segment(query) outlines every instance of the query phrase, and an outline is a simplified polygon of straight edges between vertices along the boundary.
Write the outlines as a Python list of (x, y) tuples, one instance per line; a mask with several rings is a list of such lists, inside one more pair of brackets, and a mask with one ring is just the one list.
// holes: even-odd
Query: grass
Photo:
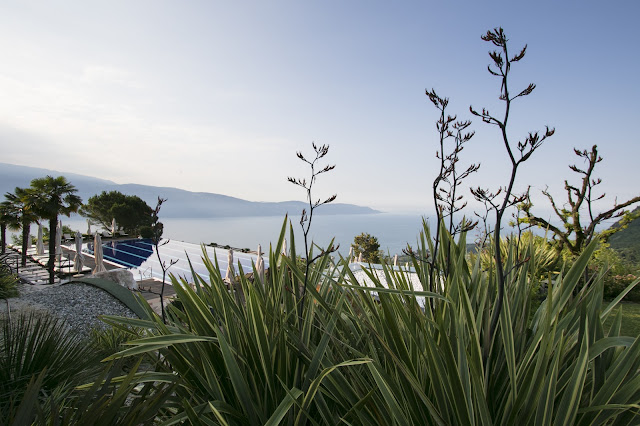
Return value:
[[(640, 303), (626, 302), (620, 302), (619, 307), (623, 311), (621, 334), (623, 335), (635, 337), (640, 335)], [(613, 322), (613, 317), (611, 316), (604, 323), (605, 327), (609, 327)]]

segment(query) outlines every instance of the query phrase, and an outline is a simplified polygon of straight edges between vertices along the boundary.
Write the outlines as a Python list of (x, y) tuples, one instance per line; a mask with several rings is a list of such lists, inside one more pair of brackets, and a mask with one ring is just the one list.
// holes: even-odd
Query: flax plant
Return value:
[[(507, 209), (525, 201), (527, 196), (513, 194), (515, 181), (519, 167), (530, 158), (535, 151), (540, 148), (544, 141), (553, 135), (556, 130), (546, 127), (545, 133), (531, 132), (514, 146), (511, 141), (508, 123), (511, 112), (512, 103), (519, 98), (528, 96), (535, 90), (536, 85), (532, 83), (515, 95), (510, 92), (510, 74), (512, 65), (520, 61), (525, 57), (527, 44), (520, 52), (513, 56), (509, 55), (507, 36), (501, 27), (488, 31), (481, 39), (492, 44), (499, 49), (488, 53), (494, 63), (487, 67), (490, 74), (499, 78), (501, 82), (500, 89), (500, 98), (504, 103), (504, 114), (500, 117), (493, 116), (485, 107), (480, 113), (470, 106), (470, 112), (474, 115), (481, 118), (485, 123), (496, 126), (500, 131), (500, 138), (508, 155), (511, 168), (508, 184), (494, 192), (478, 187), (472, 190), (474, 197), (495, 211), (496, 218), (493, 232), (496, 240), (500, 242), (502, 219)], [(506, 273), (499, 245), (495, 245), (495, 254), (498, 289), (497, 301), (492, 315), (490, 333), (494, 333), (498, 325), (503, 305)]]
[[(532, 240), (525, 251), (527, 261), (517, 267), (515, 241), (510, 243), (505, 258), (506, 283), (503, 313), (496, 333), (490, 333), (491, 312), (495, 307), (496, 271), (481, 269), (480, 256), (472, 265), (465, 259), (465, 236), (456, 244), (446, 231), (441, 234), (454, 249), (454, 266), (443, 284), (442, 297), (431, 297), (432, 309), (425, 309), (416, 303), (414, 291), (406, 273), (386, 266), (383, 270), (391, 291), (378, 287), (379, 304), (372, 303), (369, 290), (358, 290), (359, 297), (351, 302), (360, 313), (358, 323), (371, 342), (368, 356), (375, 360), (367, 365), (384, 400), (382, 405), (398, 424), (631, 424), (639, 413), (640, 383), (637, 372), (640, 365), (640, 339), (620, 336), (621, 311), (614, 310), (622, 295), (606, 306), (602, 299), (603, 285), (602, 276), (597, 277), (589, 288), (582, 289), (575, 298), (573, 293), (596, 245), (591, 243), (572, 266), (556, 277), (547, 276), (548, 296), (535, 310), (530, 296), (531, 290), (540, 284), (536, 275), (527, 272), (544, 266), (546, 259), (540, 258)], [(427, 266), (415, 257), (413, 265), (424, 289), (430, 276)], [(418, 250), (424, 255), (430, 247), (429, 227), (424, 226)], [(614, 325), (607, 329), (602, 324), (611, 315), (615, 315)], [(483, 345), (491, 348), (486, 360), (482, 353)], [(376, 284), (376, 274), (370, 273), (369, 278)], [(624, 294), (637, 284), (637, 280), (625, 290)]]
[[(496, 270), (481, 268), (480, 256), (473, 264), (466, 257), (466, 234), (456, 243), (446, 229), (440, 231), (441, 244), (451, 244), (451, 273), (434, 284), (439, 294), (414, 289), (409, 272), (383, 265), (384, 282), (372, 271), (367, 272), (374, 287), (362, 287), (343, 260), (335, 267), (325, 256), (310, 268), (303, 318), (298, 316), (294, 291), (304, 280), (304, 267), (286, 256), (276, 267), (287, 230), (293, 251), (295, 246), (292, 229), (285, 220), (278, 242), (269, 252), (271, 267), (262, 284), (255, 284), (240, 270), (240, 284), (247, 300), (240, 304), (226, 288), (215, 260), (203, 253), (210, 283), (196, 275), (194, 288), (171, 276), (182, 308), (168, 307), (166, 325), (157, 315), (151, 320), (109, 318), (108, 322), (146, 328), (151, 335), (128, 342), (129, 348), (110, 358), (158, 352), (164, 362), (153, 375), (153, 381), (177, 381), (164, 424), (307, 424), (507, 424), (629, 424), (640, 412), (640, 340), (620, 335), (621, 312), (614, 307), (638, 281), (634, 282), (615, 301), (604, 305), (602, 276), (595, 277), (592, 285), (572, 294), (597, 244), (593, 242), (577, 260), (558, 275), (545, 277), (548, 294), (539, 306), (532, 303), (531, 289), (540, 285), (541, 277), (528, 271), (539, 270), (541, 260), (532, 242), (523, 249), (526, 262), (519, 262), (512, 242), (505, 252), (506, 284), (503, 311), (496, 333), (489, 333), (497, 286)], [(415, 257), (412, 264), (423, 288), (429, 288), (429, 267)], [(426, 223), (416, 249), (424, 256), (433, 242)], [(603, 324), (612, 315), (614, 325), (605, 328)], [(488, 357), (483, 357), (483, 346), (490, 348)], [(434, 310), (424, 308), (430, 300)]]
[[(341, 415), (346, 415), (371, 388), (372, 383), (354, 377), (355, 368), (369, 362), (363, 351), (354, 351), (349, 344), (356, 338), (360, 347), (365, 348), (364, 342), (353, 333), (351, 321), (342, 317), (343, 312), (349, 309), (347, 293), (334, 286), (332, 276), (335, 271), (328, 256), (320, 257), (308, 272), (308, 293), (302, 318), (298, 316), (296, 290), (304, 281), (304, 269), (293, 259), (284, 256), (279, 267), (271, 267), (262, 284), (255, 285), (239, 270), (240, 285), (245, 296), (245, 303), (239, 303), (228, 290), (219, 271), (216, 259), (211, 260), (203, 250), (203, 260), (209, 272), (210, 283), (196, 275), (194, 289), (172, 276), (178, 299), (182, 305), (182, 311), (169, 306), (166, 326), (157, 315), (153, 321), (119, 319), (109, 318), (111, 322), (147, 327), (156, 335), (131, 342), (132, 348), (121, 352), (119, 356), (127, 356), (157, 350), (170, 368), (167, 377), (181, 377), (175, 394), (182, 407), (172, 421), (177, 422), (207, 419), (216, 424), (278, 424), (282, 421), (301, 425), (311, 419), (328, 424), (339, 423)], [(270, 252), (270, 265), (276, 265), (287, 229), (286, 218), (278, 243)], [(375, 417), (366, 410), (353, 412), (350, 417), (358, 423), (376, 423)], [(293, 231), (289, 226), (291, 250), (295, 250)]]

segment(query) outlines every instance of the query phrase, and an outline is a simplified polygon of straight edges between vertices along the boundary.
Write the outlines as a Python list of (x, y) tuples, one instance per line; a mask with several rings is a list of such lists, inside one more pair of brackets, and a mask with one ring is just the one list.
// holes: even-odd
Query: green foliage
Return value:
[(29, 191), (30, 197), (29, 204), (35, 213), (40, 217), (48, 220), (50, 236), (49, 243), (49, 259), (47, 267), (49, 274), (49, 281), (52, 285), (55, 279), (54, 271), (55, 259), (55, 246), (58, 217), (60, 215), (70, 216), (71, 213), (77, 212), (83, 202), (80, 197), (76, 195), (77, 189), (62, 176), (57, 177), (47, 176), (43, 178), (32, 179)]
[(143, 238), (152, 238), (154, 234), (153, 235), (153, 230), (151, 226), (141, 226), (139, 229), (139, 235)]
[[(593, 259), (588, 266), (589, 274), (594, 275), (598, 273), (602, 273), (604, 282), (604, 297), (608, 299), (613, 299), (623, 292), (627, 286), (640, 276), (640, 265), (629, 262), (621, 256), (619, 252), (611, 248), (607, 243), (601, 245), (594, 255)], [(628, 301), (640, 301), (640, 287), (637, 287), (626, 294), (623, 300)]]
[(0, 299), (5, 299), (15, 297), (17, 297), (19, 293), (18, 291), (17, 284), (19, 280), (18, 277), (11, 273), (11, 271), (4, 265), (0, 264)]
[[(639, 275), (628, 274), (624, 275), (612, 275), (605, 281), (604, 296), (607, 299), (613, 299), (619, 295), (633, 282), (638, 279)], [(625, 295), (623, 299), (624, 301), (640, 302), (640, 288), (636, 287)]]
[(162, 420), (166, 417), (165, 413), (174, 411), (168, 402), (177, 378), (163, 378), (158, 382), (153, 375), (139, 372), (140, 360), (129, 368), (121, 362), (107, 364), (93, 382), (63, 392), (55, 391), (51, 393), (42, 391), (42, 380), (44, 373), (33, 377), (26, 388), (22, 401), (15, 411), (5, 418), (0, 420), (0, 424), (20, 425), (25, 424), (50, 425), (94, 425), (98, 426), (151, 424)]
[[(511, 256), (522, 262), (526, 260), (526, 254), (533, 251), (536, 259), (535, 269), (529, 267), (528, 273), (534, 275), (539, 278), (544, 278), (551, 272), (559, 272), (563, 265), (563, 258), (559, 256), (554, 248), (545, 237), (538, 236), (529, 231), (525, 231), (519, 236), (516, 234), (511, 234), (501, 241), (500, 248), (503, 259), (510, 255), (509, 251), (512, 250)], [(494, 260), (493, 254), (485, 249), (480, 249), (477, 253), (471, 253), (469, 258), (472, 265), (478, 259), (483, 270), (489, 270)]]
[(380, 245), (378, 241), (377, 237), (364, 232), (359, 235), (355, 236), (351, 246), (356, 257), (362, 252), (362, 258), (364, 262), (379, 264), (384, 255), (380, 249)]
[(31, 381), (38, 377), (39, 383), (37, 397), (55, 394), (66, 394), (76, 385), (89, 378), (98, 365), (97, 361), (91, 348), (75, 337), (58, 318), (45, 313), (29, 312), (22, 312), (10, 318), (6, 315), (0, 318), (0, 327), (2, 332), (0, 336), (0, 418), (5, 419), (13, 417)]
[[(616, 223), (610, 228), (623, 228), (609, 237), (608, 242), (612, 248), (619, 252), (622, 258), (631, 263), (638, 265), (640, 265), (640, 218), (636, 218), (627, 222), (624, 228), (621, 220)], [(629, 214), (629, 216), (634, 217), (640, 214), (640, 207), (639, 207)]]
[(92, 223), (97, 224), (106, 229), (110, 229), (112, 221), (115, 217), (118, 226), (122, 227), (125, 232), (136, 234), (142, 226), (151, 226), (152, 222), (152, 209), (141, 199), (138, 196), (126, 195), (118, 191), (103, 192), (99, 195), (96, 195), (89, 198), (88, 202), (80, 208), (80, 214), (88, 218)]
[[(62, 228), (62, 234), (68, 234), (72, 236), (73, 237), (75, 237), (75, 231), (71, 229), (68, 225), (63, 225)], [(48, 242), (50, 238), (50, 235), (49, 228), (45, 226), (43, 226), (43, 242)], [(32, 236), (32, 242), (34, 245), (37, 241), (37, 236)]]
[(19, 229), (22, 231), (18, 241), (13, 242), (21, 245), (21, 265), (26, 266), (26, 252), (30, 228), (31, 223), (35, 222), (40, 218), (34, 207), (33, 192), (29, 189), (16, 187), (13, 193), (6, 193), (4, 202), (2, 203), (5, 214), (5, 218), (9, 218), (8, 224), (10, 229), (15, 230)]
[[(68, 226), (63, 224), (62, 230), (62, 234), (68, 234), (75, 238), (75, 231)], [(50, 235), (49, 228), (43, 225), (43, 242), (50, 242)], [(15, 234), (11, 236), (12, 243), (15, 245), (19, 245), (21, 242), (21, 237)], [(30, 232), (31, 242), (34, 246), (37, 242), (37, 236)], [(36, 231), (37, 233), (37, 228)]]
[(19, 216), (19, 211), (15, 209), (15, 207), (8, 199), (0, 204), (0, 251), (3, 255), (6, 251), (6, 233), (7, 229), (13, 230), (14, 229), (18, 229), (20, 225)]
[[(56, 222), (59, 215), (63, 215), (67, 216), (78, 211), (82, 203), (81, 198), (76, 195), (77, 189), (71, 184), (67, 180), (63, 175), (55, 178), (51, 176), (47, 176), (43, 178), (32, 179), (29, 190), (32, 197), (31, 202), (33, 209), (39, 217), (55, 221)], [(53, 233), (53, 228), (50, 232)]]
[[(198, 419), (202, 423), (243, 424), (288, 423), (347, 424), (628, 424), (638, 413), (640, 393), (637, 371), (640, 360), (640, 339), (620, 335), (621, 316), (614, 309), (619, 300), (603, 305), (603, 276), (573, 295), (595, 247), (592, 243), (569, 269), (547, 279), (548, 296), (537, 308), (531, 304), (530, 289), (540, 284), (538, 276), (529, 272), (541, 269), (533, 243), (524, 248), (523, 261), (519, 263), (513, 241), (505, 258), (505, 297), (496, 332), (490, 336), (488, 331), (497, 289), (495, 266), (483, 271), (478, 261), (470, 267), (465, 259), (466, 245), (464, 232), (456, 243), (447, 232), (441, 233), (442, 245), (451, 248), (453, 266), (445, 280), (437, 276), (437, 294), (416, 290), (403, 272), (384, 267), (387, 289), (372, 271), (369, 275), (376, 288), (361, 288), (346, 264), (334, 269), (326, 255), (310, 268), (305, 300), (292, 290), (305, 283), (303, 270), (294, 259), (279, 255), (287, 228), (283, 227), (279, 242), (269, 254), (271, 269), (264, 282), (256, 286), (240, 271), (240, 287), (228, 289), (214, 260), (202, 253), (212, 284), (196, 277), (195, 289), (172, 277), (182, 309), (169, 308), (166, 325), (156, 316), (150, 321), (108, 318), (109, 323), (145, 327), (154, 335), (135, 340), (116, 357), (158, 352), (170, 370), (157, 370), (156, 377), (181, 378), (173, 400), (179, 402), (170, 422)], [(420, 259), (427, 255), (432, 240), (427, 226), (421, 234), (413, 265), (423, 288), (429, 288), (430, 273)], [(295, 252), (295, 240), (289, 227), (290, 248)], [(436, 266), (443, 271), (445, 257), (439, 257)], [(306, 303), (299, 317), (297, 303)]]

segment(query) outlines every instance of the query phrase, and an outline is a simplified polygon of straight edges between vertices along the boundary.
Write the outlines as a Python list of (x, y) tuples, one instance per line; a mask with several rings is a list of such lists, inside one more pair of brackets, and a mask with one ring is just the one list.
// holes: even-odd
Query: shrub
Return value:
[[(604, 297), (607, 299), (613, 299), (623, 292), (627, 286), (640, 276), (640, 268), (620, 255), (619, 251), (610, 248), (608, 244), (601, 244), (600, 248), (594, 253), (594, 256), (588, 267), (589, 275), (603, 274), (604, 286)], [(640, 301), (640, 287), (636, 287), (624, 296), (623, 300), (628, 301)]]
[(5, 299), (19, 296), (17, 285), (19, 281), (18, 277), (11, 273), (11, 271), (4, 265), (0, 265), (0, 299)]
[[(604, 296), (607, 299), (613, 299), (619, 296), (632, 282), (636, 281), (640, 277), (630, 274), (625, 275), (615, 275), (611, 276), (605, 281)], [(640, 302), (640, 287), (636, 286), (624, 296), (623, 300), (627, 301)]]
[[(286, 227), (282, 230), (279, 242), (269, 254), (270, 273), (261, 285), (253, 285), (240, 270), (238, 288), (228, 289), (214, 263), (203, 254), (212, 284), (196, 277), (196, 290), (174, 279), (174, 286), (184, 311), (170, 310), (167, 326), (157, 317), (150, 321), (119, 319), (121, 324), (144, 325), (156, 336), (135, 341), (118, 356), (158, 352), (173, 370), (162, 373), (168, 378), (181, 377), (175, 400), (182, 401), (171, 421), (194, 419), (214, 423), (302, 423), (307, 419), (324, 424), (508, 424), (537, 422), (543, 424), (628, 424), (636, 418), (640, 395), (640, 385), (636, 376), (640, 358), (640, 338), (620, 336), (621, 314), (614, 309), (621, 297), (606, 305), (602, 302), (603, 276), (599, 274), (590, 285), (573, 294), (596, 247), (592, 242), (572, 266), (547, 282), (548, 295), (538, 307), (533, 307), (529, 293), (540, 284), (537, 274), (539, 260), (532, 244), (525, 248), (522, 263), (508, 248), (504, 268), (506, 274), (504, 303), (495, 334), (488, 335), (498, 285), (494, 266), (485, 271), (478, 262), (467, 265), (465, 234), (456, 242), (444, 231), (441, 243), (450, 247), (453, 265), (447, 278), (435, 275), (437, 294), (415, 290), (405, 273), (383, 266), (388, 289), (372, 271), (368, 273), (375, 287), (361, 287), (344, 262), (336, 269), (324, 255), (309, 269), (307, 295), (303, 300), (295, 289), (304, 284), (304, 273), (296, 259), (280, 255)], [(420, 259), (428, 254), (429, 231), (425, 226), (413, 264), (423, 289), (429, 287), (430, 272)], [(613, 325), (604, 329), (603, 322), (614, 313)], [(291, 252), (295, 254), (295, 241), (290, 231)], [(297, 310), (297, 303), (305, 303), (305, 309)], [(445, 264), (435, 263), (441, 272)]]
[(151, 227), (152, 226), (141, 226), (139, 229), (140, 236), (143, 238), (152, 238), (153, 236), (153, 231)]
[(81, 383), (97, 371), (98, 363), (93, 351), (86, 343), (78, 339), (59, 318), (46, 313), (32, 312), (22, 312), (16, 316), (0, 318), (0, 327), (2, 331), (0, 338), (0, 418), (11, 418), (19, 405), (31, 381), (39, 380), (38, 395), (53, 394), (61, 396), (69, 393), (74, 385)]
[(379, 264), (384, 256), (382, 251), (380, 250), (380, 246), (377, 237), (364, 232), (359, 235), (355, 236), (351, 247), (354, 252), (354, 256), (357, 258), (359, 254), (362, 254), (362, 260), (365, 262)]

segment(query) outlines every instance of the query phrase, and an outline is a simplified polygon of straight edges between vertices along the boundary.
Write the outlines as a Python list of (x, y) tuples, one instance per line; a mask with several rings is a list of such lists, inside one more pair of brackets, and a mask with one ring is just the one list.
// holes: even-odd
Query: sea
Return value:
[[(369, 233), (378, 239), (381, 250), (390, 255), (401, 254), (408, 243), (415, 248), (422, 226), (423, 216), (416, 214), (378, 213), (380, 214), (314, 215), (308, 240), (324, 248), (335, 238), (334, 244), (340, 244), (339, 251), (343, 256), (347, 255), (354, 237), (362, 233)], [(269, 244), (276, 245), (285, 219), (284, 216), (268, 216), (264, 217), (227, 217), (205, 218), (161, 218), (164, 228), (164, 238), (198, 244), (216, 243), (223, 246), (228, 245), (235, 248), (248, 248), (255, 251), (260, 243), (264, 252), (268, 252)], [(304, 252), (304, 241), (299, 217), (289, 217), (288, 222), (294, 229), (296, 251), (300, 254)], [(85, 218), (75, 215), (70, 218), (61, 216), (62, 223), (75, 231), (87, 232), (87, 223)], [(31, 224), (31, 235), (37, 235), (37, 225)], [(93, 232), (97, 228), (92, 226)]]

